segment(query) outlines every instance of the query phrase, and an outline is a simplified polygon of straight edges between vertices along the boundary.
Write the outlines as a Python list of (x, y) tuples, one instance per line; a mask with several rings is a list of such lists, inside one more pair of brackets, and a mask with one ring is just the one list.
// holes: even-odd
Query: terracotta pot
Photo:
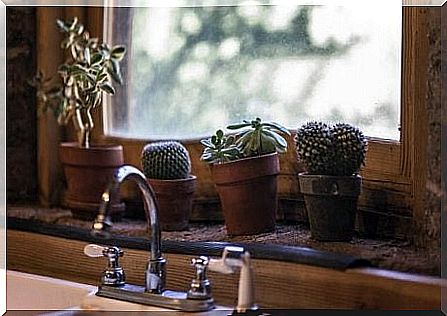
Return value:
[(192, 199), (196, 184), (197, 177), (192, 175), (186, 179), (170, 180), (148, 179), (149, 184), (151, 185), (155, 193), (157, 199), (159, 211), (159, 222), (160, 220), (162, 230), (169, 231), (173, 231), (184, 230), (188, 228), (190, 214), (192, 207)]
[[(113, 176), (115, 169), (123, 165), (123, 151), (122, 146), (94, 146), (89, 148), (79, 147), (78, 143), (61, 143), (59, 149), (60, 158), (63, 166), (67, 186), (64, 197), (64, 205), (71, 209), (74, 217), (92, 220), (97, 214), (101, 196)], [(124, 211), (124, 203), (120, 203), (120, 198), (118, 193), (113, 199), (111, 205), (111, 215), (114, 217), (120, 217)]]
[(275, 226), (277, 207), (277, 176), (280, 172), (278, 154), (276, 153), (256, 157), (252, 157), (222, 164), (211, 165), (212, 174), (220, 199), (228, 235), (249, 235), (273, 231)]
[(321, 241), (348, 241), (352, 239), (354, 228), (358, 197), (361, 189), (361, 177), (357, 175), (344, 177), (319, 175), (310, 175), (306, 173), (300, 173), (299, 176), (300, 189), (304, 196), (306, 206), (308, 214), (312, 238)]

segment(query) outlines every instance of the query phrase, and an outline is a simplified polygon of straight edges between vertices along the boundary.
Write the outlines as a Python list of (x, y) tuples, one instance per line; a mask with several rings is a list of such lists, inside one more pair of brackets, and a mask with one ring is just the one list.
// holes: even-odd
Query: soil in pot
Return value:
[[(111, 180), (115, 169), (123, 165), (123, 151), (122, 146), (93, 146), (89, 148), (79, 147), (78, 143), (61, 143), (59, 150), (61, 161), (63, 165), (67, 188), (64, 197), (64, 205), (71, 209), (74, 217), (87, 220), (91, 220), (97, 215), (102, 194)], [(112, 217), (117, 218), (121, 217), (125, 209), (124, 203), (119, 202), (121, 201), (118, 193), (111, 202), (111, 213)]]
[(228, 235), (250, 235), (273, 231), (275, 227), (277, 208), (277, 176), (279, 173), (279, 162), (277, 153), (247, 158), (227, 163), (214, 165), (211, 166), (212, 174), (220, 199)]
[(188, 179), (168, 180), (148, 179), (149, 184), (152, 186), (156, 196), (158, 204), (158, 212), (162, 230), (169, 231), (176, 231), (188, 229), (189, 220), (192, 207), (192, 200), (196, 185), (196, 176), (190, 175)]
[(310, 175), (302, 172), (299, 176), (300, 189), (304, 196), (306, 206), (310, 225), (312, 238), (321, 241), (348, 241), (352, 239), (354, 228), (358, 197), (360, 193), (361, 185), (361, 177), (357, 175), (349, 177), (342, 177), (318, 175)]

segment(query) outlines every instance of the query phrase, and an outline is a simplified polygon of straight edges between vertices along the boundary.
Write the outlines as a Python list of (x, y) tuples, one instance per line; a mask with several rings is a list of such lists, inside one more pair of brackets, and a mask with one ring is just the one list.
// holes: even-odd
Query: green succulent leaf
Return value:
[(115, 89), (108, 83), (103, 83), (99, 85), (99, 88), (103, 91), (109, 94), (114, 95), (115, 93)]
[(103, 55), (99, 53), (95, 53), (95, 55), (94, 53), (91, 59), (91, 65), (93, 66), (98, 64), (102, 62), (103, 60)]
[(287, 147), (287, 141), (281, 136), (269, 130), (265, 129), (261, 131), (263, 134), (270, 137), (274, 140), (276, 148), (277, 147), (284, 148), (286, 149)]
[(65, 22), (59, 19), (56, 20), (57, 27), (58, 27), (60, 31), (67, 32), (69, 31), (69, 29), (66, 25)]
[(270, 127), (279, 131), (285, 134), (290, 136), (291, 135), (288, 129), (281, 125), (277, 123), (273, 122), (263, 122), (262, 125)]
[(216, 133), (217, 138), (221, 139), (222, 138), (224, 137), (224, 132), (222, 130), (218, 130)]
[(248, 123), (234, 124), (227, 126), (227, 129), (233, 130), (242, 128), (251, 126), (253, 124), (246, 122)]
[(114, 60), (120, 61), (122, 60), (126, 52), (126, 47), (121, 45), (117, 45), (119, 46), (114, 46), (111, 51), (111, 58), (116, 59)]
[(74, 31), (76, 26), (78, 22), (78, 18), (76, 17), (74, 17), (70, 26), (69, 27), (69, 31)]
[(74, 65), (68, 67), (68, 73), (73, 76), (79, 75), (83, 75), (87, 73), (89, 71), (86, 68), (78, 64), (74, 64)]
[(211, 139), (203, 139), (200, 141), (203, 146), (211, 148), (214, 147), (210, 140)]

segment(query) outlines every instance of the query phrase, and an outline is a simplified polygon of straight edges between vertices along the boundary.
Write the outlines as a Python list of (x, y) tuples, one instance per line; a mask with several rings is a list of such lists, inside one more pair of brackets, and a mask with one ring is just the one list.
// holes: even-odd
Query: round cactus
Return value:
[(174, 141), (163, 141), (147, 144), (143, 149), (141, 158), (144, 175), (151, 179), (162, 179), (167, 180), (180, 179), (184, 179), (188, 178), (191, 168), (191, 163), (188, 151), (181, 143)]
[(357, 128), (349, 124), (340, 123), (335, 125), (331, 129), (332, 133), (335, 157), (334, 162), (334, 174), (341, 175), (351, 175), (358, 172), (364, 163), (367, 147), (367, 141), (362, 132)]
[(359, 129), (348, 124), (337, 124), (332, 127), (320, 122), (309, 122), (298, 129), (295, 139), (298, 157), (306, 166), (309, 173), (314, 174), (341, 176), (350, 176), (358, 172), (364, 161), (366, 155), (367, 145), (367, 140)]
[(326, 174), (333, 158), (331, 149), (332, 144), (332, 140), (330, 136), (330, 129), (326, 124), (319, 122), (309, 122), (298, 129), (295, 139), (297, 146), (297, 151), (299, 159), (307, 166), (307, 172), (314, 174)]

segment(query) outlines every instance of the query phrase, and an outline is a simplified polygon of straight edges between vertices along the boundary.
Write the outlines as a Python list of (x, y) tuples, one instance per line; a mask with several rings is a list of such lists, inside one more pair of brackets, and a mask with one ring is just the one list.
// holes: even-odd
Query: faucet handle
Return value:
[(96, 258), (99, 257), (106, 257), (108, 260), (108, 265), (102, 274), (101, 279), (101, 283), (104, 285), (120, 286), (125, 284), (125, 276), (123, 268), (120, 265), (118, 259), (124, 255), (124, 252), (118, 247), (104, 247), (94, 244), (90, 244), (84, 247), (84, 252), (87, 256)]
[(90, 244), (84, 247), (84, 254), (90, 257), (97, 258), (97, 257), (101, 257), (103, 256), (103, 252), (105, 248), (105, 247), (100, 246), (95, 244)]
[(195, 269), (195, 278), (191, 281), (190, 288), (187, 294), (188, 299), (211, 299), (211, 286), (209, 281), (207, 278), (206, 273), (207, 267), (209, 263), (209, 258), (205, 256), (201, 256), (198, 258), (194, 258), (191, 260), (191, 264)]
[(198, 258), (193, 258), (191, 261), (191, 265), (195, 267), (197, 269), (203, 269), (207, 267), (209, 262), (209, 258), (205, 256), (201, 256)]

